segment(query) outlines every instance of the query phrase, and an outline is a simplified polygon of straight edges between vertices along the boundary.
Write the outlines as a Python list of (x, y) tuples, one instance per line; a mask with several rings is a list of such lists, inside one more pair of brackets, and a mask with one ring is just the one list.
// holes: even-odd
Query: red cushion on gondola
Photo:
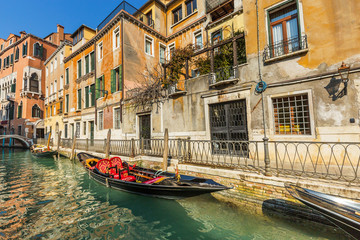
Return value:
[(121, 178), (121, 180), (126, 181), (127, 181), (131, 182), (136, 180), (137, 179), (133, 176), (126, 176), (128, 177)]
[(120, 157), (113, 157), (110, 159), (112, 166), (112, 167), (116, 166), (121, 169), (123, 168), (122, 163), (122, 161)]
[(108, 159), (102, 159), (98, 161), (95, 167), (96, 168), (102, 173), (106, 173), (108, 172), (108, 168), (112, 167), (111, 166), (111, 161)]

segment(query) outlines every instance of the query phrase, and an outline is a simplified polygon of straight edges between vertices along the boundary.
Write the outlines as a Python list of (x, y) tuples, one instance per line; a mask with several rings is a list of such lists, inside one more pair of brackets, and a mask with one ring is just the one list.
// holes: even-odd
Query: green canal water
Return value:
[(235, 240), (250, 239), (343, 239), (347, 237), (340, 231), (333, 232), (317, 228), (310, 224), (306, 226), (292, 222), (249, 214), (248, 212), (239, 208), (235, 208), (217, 200), (210, 195), (205, 195), (177, 201), (166, 200), (140, 196), (106, 188), (91, 179), (79, 163), (72, 162), (68, 159), (33, 159), (29, 151), (0, 149), (0, 239), (150, 239), (231, 239)]

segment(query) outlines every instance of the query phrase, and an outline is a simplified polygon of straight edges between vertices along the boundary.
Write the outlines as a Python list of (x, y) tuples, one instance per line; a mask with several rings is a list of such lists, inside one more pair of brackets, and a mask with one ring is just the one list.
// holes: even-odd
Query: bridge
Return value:
[[(18, 140), (23, 147), (26, 148), (30, 148), (30, 147), (32, 144), (32, 139), (24, 137), (25, 136), (15, 135), (0, 135), (0, 147), (9, 147), (13, 146), (13, 142), (14, 140)], [(6, 138), (7, 139), (9, 140), (8, 144), (5, 143)]]

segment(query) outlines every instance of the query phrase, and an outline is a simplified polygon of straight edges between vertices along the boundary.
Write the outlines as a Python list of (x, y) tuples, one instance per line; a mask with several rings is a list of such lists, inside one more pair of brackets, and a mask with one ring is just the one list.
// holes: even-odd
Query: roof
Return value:
[(60, 45), (53, 53), (49, 58), (45, 60), (44, 65), (46, 65), (60, 50), (65, 46), (72, 46), (72, 43), (70, 41), (66, 40), (62, 41)]
[(94, 32), (96, 32), (96, 30), (83, 24), (81, 26), (72, 33), (70, 37), (72, 38), (77, 34), (80, 29), (85, 28), (86, 28)]

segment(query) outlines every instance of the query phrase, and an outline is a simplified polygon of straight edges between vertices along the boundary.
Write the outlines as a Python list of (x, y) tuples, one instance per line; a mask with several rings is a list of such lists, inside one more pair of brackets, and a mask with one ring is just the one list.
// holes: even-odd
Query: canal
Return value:
[(0, 239), (170, 239), (292, 239), (343, 239), (347, 237), (339, 230), (330, 231), (326, 229), (318, 228), (312, 224), (306, 225), (301, 225), (295, 222), (249, 214), (246, 210), (234, 207), (217, 200), (210, 195), (205, 195), (177, 201), (166, 200), (140, 196), (109, 189), (89, 178), (85, 171), (80, 164), (72, 162), (68, 159), (33, 159), (29, 151), (18, 150), (0, 149)]

